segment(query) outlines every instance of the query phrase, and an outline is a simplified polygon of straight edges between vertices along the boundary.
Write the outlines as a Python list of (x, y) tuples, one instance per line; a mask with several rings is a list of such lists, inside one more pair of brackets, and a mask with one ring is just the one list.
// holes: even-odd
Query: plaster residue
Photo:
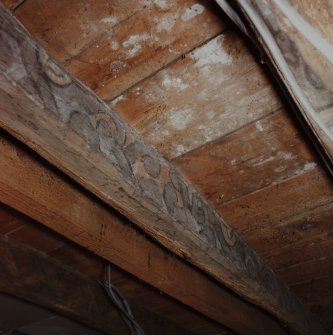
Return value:
[(168, 9), (170, 4), (170, 0), (153, 0), (154, 4), (158, 7), (164, 10)]
[(301, 172), (303, 173), (314, 169), (317, 165), (317, 163), (315, 162), (308, 162), (310, 163), (306, 163), (303, 167)]
[(255, 124), (257, 130), (261, 131), (260, 132), (264, 131), (264, 129), (261, 123), (261, 121), (257, 121)]
[(129, 39), (122, 43), (122, 46), (126, 48), (132, 48), (127, 51), (127, 55), (130, 57), (133, 57), (137, 52), (141, 50), (142, 46), (141, 47), (141, 42), (148, 40), (152, 38), (150, 34), (146, 33), (139, 35), (132, 35)]
[(218, 64), (228, 65), (231, 64), (233, 59), (231, 55), (227, 53), (225, 49), (221, 45), (221, 38), (215, 38), (203, 46), (197, 49), (193, 52), (191, 56), (196, 62), (197, 66), (202, 66)]
[(205, 7), (200, 4), (195, 4), (188, 8), (186, 8), (186, 9), (181, 18), (182, 18), (183, 21), (188, 21), (199, 15), (203, 13), (205, 9)]
[(174, 110), (172, 107), (169, 121), (172, 127), (176, 129), (177, 130), (182, 130), (186, 128), (192, 121), (193, 119), (193, 114), (192, 116), (193, 110), (190, 108), (185, 108), (181, 110)]
[(124, 94), (120, 95), (116, 98), (111, 101), (110, 106), (114, 108), (116, 108), (118, 103), (119, 103), (125, 100), (127, 98), (123, 95)]
[(109, 16), (105, 17), (102, 19), (101, 20), (102, 23), (112, 25), (112, 26), (118, 23), (118, 18), (114, 16)]
[(112, 41), (110, 44), (112, 50), (114, 50), (114, 51), (119, 49), (119, 43), (116, 41)]
[(98, 31), (98, 29), (95, 24), (94, 24), (91, 22), (84, 22), (80, 24), (80, 30), (84, 33), (82, 34), (86, 37), (91, 31), (96, 32)]
[(113, 75), (115, 75), (127, 66), (127, 64), (122, 61), (118, 60), (114, 61), (109, 65), (109, 73)]
[(156, 27), (156, 31), (159, 32), (165, 31), (170, 32), (174, 26), (178, 17), (177, 14), (168, 14), (164, 16), (158, 21), (158, 23)]
[(185, 90), (188, 86), (188, 84), (183, 83), (182, 79), (180, 78), (172, 77), (168, 74), (165, 74), (162, 82), (162, 86), (167, 89), (174, 89), (182, 91)]
[(296, 158), (296, 156), (289, 152), (282, 152), (281, 155), (284, 160), (291, 160), (295, 158)]
[(265, 164), (276, 159), (274, 158), (276, 157), (272, 156), (270, 157), (263, 159), (265, 158), (261, 158), (258, 162), (253, 164), (254, 168), (256, 166), (260, 166)]

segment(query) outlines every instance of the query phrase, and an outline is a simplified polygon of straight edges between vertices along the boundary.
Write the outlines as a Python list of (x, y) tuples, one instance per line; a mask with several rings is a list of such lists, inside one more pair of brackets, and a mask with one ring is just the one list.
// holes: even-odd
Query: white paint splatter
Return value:
[(183, 154), (185, 152), (185, 148), (184, 145), (180, 144), (178, 146), (177, 144), (175, 151), (175, 155), (176, 157)]
[(111, 44), (111, 49), (114, 50), (118, 50), (119, 48), (119, 43), (116, 41), (112, 41)]
[(311, 163), (306, 163), (303, 167), (302, 172), (306, 172), (311, 170), (315, 168), (317, 165), (317, 163), (315, 162), (309, 162)]
[(178, 16), (176, 15), (178, 14), (170, 14), (163, 16), (159, 21), (158, 26), (157, 24), (156, 29), (157, 32), (165, 31), (170, 32), (173, 27), (175, 24)]
[(172, 113), (170, 119), (171, 126), (172, 126), (177, 130), (182, 130), (186, 128), (192, 121), (193, 120), (193, 116), (192, 113), (193, 113), (192, 109), (188, 108), (186, 108), (182, 110), (175, 110), (171, 109)]
[(171, 1), (167, 0), (155, 0), (153, 1), (155, 5), (164, 10), (169, 8), (169, 2)]
[(119, 102), (120, 104), (120, 102), (125, 100), (125, 96), (123, 95), (119, 95), (118, 97), (111, 101), (110, 105), (112, 106), (110, 107), (116, 107)]
[(180, 78), (172, 77), (168, 74), (166, 73), (164, 76), (162, 83), (162, 86), (168, 89), (176, 89), (181, 91), (185, 90), (188, 86), (188, 84), (183, 83), (182, 79)]
[(275, 157), (271, 156), (272, 157), (269, 157), (265, 159), (261, 158), (258, 163), (253, 164), (253, 166), (260, 166), (265, 164), (271, 161), (275, 160)]
[(197, 49), (193, 52), (191, 56), (195, 60), (197, 65), (200, 66), (219, 64), (227, 65), (231, 64), (233, 59), (231, 55), (227, 53), (221, 45), (220, 38), (216, 38), (203, 46)]
[(203, 13), (205, 9), (205, 7), (200, 4), (195, 4), (190, 7), (186, 9), (181, 18), (182, 18), (183, 21), (188, 21), (199, 15)]
[(260, 121), (257, 121), (255, 124), (256, 128), (261, 132), (264, 131), (264, 127), (263, 129), (262, 125)]
[(141, 50), (142, 47), (140, 42), (148, 40), (152, 38), (148, 33), (143, 33), (145, 34), (137, 35), (133, 35), (126, 41), (122, 43), (123, 47), (127, 48), (132, 47), (131, 49), (127, 51), (127, 53), (129, 57), (133, 57), (137, 52)]
[(102, 23), (107, 24), (114, 25), (118, 23), (118, 18), (114, 16), (108, 16), (102, 19), (101, 20)]
[(236, 164), (236, 159), (234, 159), (230, 161), (230, 165), (232, 165), (232, 166)]
[(295, 158), (295, 155), (291, 154), (293, 153), (287, 152), (282, 152), (281, 154), (279, 153), (282, 157), (284, 160), (291, 160)]

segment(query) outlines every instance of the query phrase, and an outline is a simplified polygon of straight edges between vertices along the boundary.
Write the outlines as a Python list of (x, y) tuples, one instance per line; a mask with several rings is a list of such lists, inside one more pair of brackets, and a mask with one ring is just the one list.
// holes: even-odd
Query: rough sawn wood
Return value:
[(239, 237), (177, 171), (172, 165), (163, 159), (151, 148), (144, 143), (134, 131), (87, 88), (63, 70), (40, 46), (36, 44), (12, 15), (1, 4), (0, 25), (0, 49), (0, 125), (22, 140), (50, 161), (109, 204), (113, 206), (174, 252), (190, 261), (235, 291), (273, 314), (299, 334), (326, 334), (321, 325), (312, 318), (292, 293), (279, 281), (271, 270), (263, 264), (254, 251), (247, 246)]

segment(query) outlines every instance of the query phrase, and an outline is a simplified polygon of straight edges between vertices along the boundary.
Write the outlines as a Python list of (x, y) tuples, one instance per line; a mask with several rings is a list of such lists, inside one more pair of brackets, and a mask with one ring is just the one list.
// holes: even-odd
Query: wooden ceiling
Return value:
[[(280, 277), (329, 329), (333, 330), (333, 185), (316, 154), (305, 137), (258, 60), (213, 1), (172, 0), (94, 1), (38, 0), (10, 1), (3, 1), (14, 10), (15, 14), (37, 41), (43, 46), (74, 75), (91, 88), (131, 125), (150, 144), (165, 158), (173, 163), (181, 172), (239, 234)], [(15, 215), (7, 222), (17, 238), (66, 262), (95, 276), (101, 271), (96, 262), (71, 260), (70, 255), (79, 255), (80, 251), (68, 251), (73, 247), (34, 226), (17, 221)], [(198, 334), (224, 334), (228, 332), (204, 321), (183, 321), (176, 311), (172, 317), (171, 306), (167, 305), (166, 314), (181, 324), (195, 323), (190, 330)], [(114, 279), (132, 300), (139, 289), (126, 289), (126, 284), (122, 285), (122, 274)], [(153, 298), (147, 293), (146, 301), (158, 301), (159, 297)]]

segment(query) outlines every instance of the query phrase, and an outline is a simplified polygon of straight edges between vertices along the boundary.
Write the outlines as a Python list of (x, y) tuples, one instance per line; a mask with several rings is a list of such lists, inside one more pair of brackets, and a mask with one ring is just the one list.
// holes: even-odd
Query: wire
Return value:
[(111, 272), (110, 265), (108, 265), (107, 277), (107, 281), (98, 280), (98, 282), (106, 291), (108, 295), (116, 307), (119, 311), (122, 318), (128, 327), (131, 335), (145, 335), (145, 334), (140, 325), (136, 322), (130, 307), (128, 303), (121, 293), (111, 282)]

